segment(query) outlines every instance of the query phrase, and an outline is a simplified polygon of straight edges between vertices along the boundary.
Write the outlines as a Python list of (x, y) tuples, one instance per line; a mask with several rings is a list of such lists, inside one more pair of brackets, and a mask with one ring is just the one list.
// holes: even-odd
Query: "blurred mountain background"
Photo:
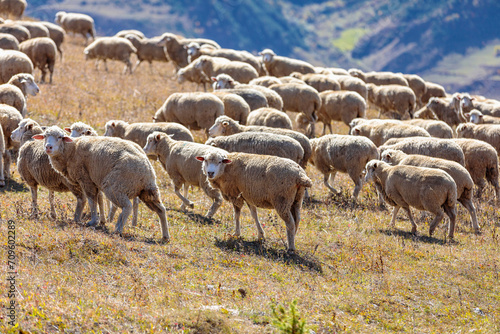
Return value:
[(265, 48), (272, 48), (277, 54), (303, 59), (317, 66), (350, 68), (355, 67), (365, 70), (389, 71), (420, 74), (425, 80), (441, 83), (448, 92), (468, 92), (500, 99), (500, 57), (495, 57), (500, 51), (500, 0), (335, 0), (331, 1), (313, 0), (197, 0), (184, 1), (163, 0), (29, 0), (25, 15), (52, 22), (56, 12), (60, 10), (86, 13), (94, 17), (98, 35), (112, 35), (123, 29), (139, 29), (149, 37), (172, 32), (188, 37), (203, 37), (213, 39), (226, 48), (243, 49), (256, 53)]

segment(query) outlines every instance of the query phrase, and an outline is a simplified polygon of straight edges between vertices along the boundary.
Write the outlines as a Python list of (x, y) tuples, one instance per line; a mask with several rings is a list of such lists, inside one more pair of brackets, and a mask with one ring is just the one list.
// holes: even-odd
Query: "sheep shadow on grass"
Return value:
[(201, 225), (215, 225), (220, 224), (220, 221), (213, 218), (208, 218), (205, 216), (195, 213), (191, 211), (185, 211), (178, 209), (170, 208), (166, 208), (166, 212), (171, 211), (179, 213), (184, 215), (193, 223)]
[(6, 180), (6, 184), (4, 187), (0, 187), (0, 193), (15, 192), (27, 192), (30, 190), (29, 189), (24, 183), (20, 183), (15, 180), (11, 178), (10, 178)]
[(395, 228), (389, 228), (387, 229), (379, 229), (379, 232), (388, 236), (396, 236), (401, 237), (407, 240), (432, 244), (437, 244), (444, 245), (448, 243), (453, 242), (446, 239), (439, 239), (431, 236), (425, 235), (418, 233), (419, 234), (414, 234), (409, 231), (400, 230)]
[(285, 263), (298, 265), (302, 269), (307, 269), (321, 273), (323, 272), (321, 264), (318, 260), (314, 259), (312, 255), (306, 254), (300, 255), (296, 253), (286, 251), (281, 245), (271, 244), (265, 241), (263, 242), (257, 240), (249, 241), (243, 240), (242, 238), (232, 237), (225, 239), (216, 238), (215, 242), (215, 246), (226, 251), (231, 251), (243, 254), (260, 256), (271, 259), (275, 261), (280, 261)]

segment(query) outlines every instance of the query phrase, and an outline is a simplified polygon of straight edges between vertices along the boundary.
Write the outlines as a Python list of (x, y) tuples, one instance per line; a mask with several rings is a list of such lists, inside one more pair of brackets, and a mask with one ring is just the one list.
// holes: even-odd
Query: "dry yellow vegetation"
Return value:
[[(297, 254), (286, 254), (286, 237), (284, 224), (272, 211), (258, 210), (268, 238), (262, 244), (256, 241), (256, 229), (247, 210), (242, 213), (242, 239), (233, 239), (232, 207), (225, 203), (215, 216), (216, 221), (206, 221), (202, 216), (211, 203), (198, 188), (189, 192), (195, 203), (194, 212), (179, 212), (181, 202), (174, 194), (167, 175), (158, 163), (154, 163), (163, 200), (166, 205), (172, 240), (169, 244), (158, 244), (160, 229), (156, 215), (141, 204), (138, 227), (134, 228), (127, 224), (123, 238), (111, 233), (115, 227), (108, 222), (107, 229), (93, 229), (71, 222), (75, 201), (71, 194), (56, 194), (58, 219), (48, 219), (49, 205), (45, 188), (38, 193), (42, 215), (37, 221), (30, 218), (31, 195), (16, 172), (6, 188), (0, 190), (0, 306), (0, 333), (273, 333), (271, 304), (289, 305), (295, 300), (306, 325), (316, 333), (376, 333), (399, 332), (422, 333), (496, 333), (500, 332), (499, 235), (499, 208), (491, 203), (493, 195), (489, 188), (483, 201), (476, 201), (479, 221), (483, 228), (481, 234), (473, 235), (468, 213), (459, 205), (455, 242), (446, 241), (446, 226), (442, 223), (433, 237), (428, 237), (428, 217), (419, 217), (419, 236), (410, 235), (410, 224), (404, 214), (400, 214), (395, 230), (389, 227), (390, 212), (379, 208), (373, 187), (365, 184), (356, 205), (349, 198), (354, 185), (346, 175), (337, 175), (336, 186), (343, 191), (339, 195), (331, 196), (322, 184), (322, 176), (310, 165), (306, 171), (313, 181), (311, 201), (304, 205), (300, 227), (296, 238)], [(78, 120), (91, 124), (102, 135), (105, 122), (111, 119), (122, 119), (130, 122), (148, 121), (171, 93), (196, 89), (192, 85), (179, 86), (172, 78), (172, 64), (154, 64), (152, 73), (145, 63), (131, 76), (121, 74), (123, 64), (110, 62), (108, 72), (94, 70), (94, 63), (84, 61), (82, 40), (69, 38), (64, 45), (64, 62), (57, 62), (53, 85), (41, 85), (41, 95), (28, 99), (29, 116), (43, 125), (67, 126)], [(7, 260), (9, 255), (7, 220), (15, 222), (16, 313), (18, 324), (14, 329), (8, 325), (9, 288)], [(335, 131), (347, 133), (346, 125), (335, 125)], [(204, 136), (200, 131), (195, 138), (201, 142)]]

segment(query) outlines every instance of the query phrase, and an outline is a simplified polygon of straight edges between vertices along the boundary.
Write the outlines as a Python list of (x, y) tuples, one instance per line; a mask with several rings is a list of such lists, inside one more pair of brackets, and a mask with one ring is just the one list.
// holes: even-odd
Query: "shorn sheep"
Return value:
[(457, 136), (459, 138), (465, 138), (476, 139), (481, 140), (488, 143), (493, 146), (500, 156), (500, 125), (494, 124), (479, 124), (479, 125), (472, 123), (463, 123), (458, 126), (456, 130)]
[(420, 155), (408, 155), (400, 151), (394, 150), (387, 150), (381, 153), (381, 160), (392, 165), (405, 165), (432, 168), (437, 168), (446, 172), (453, 178), (457, 187), (457, 201), (463, 205), (468, 210), (471, 217), (473, 227), (476, 233), (479, 232), (479, 226), (477, 221), (476, 210), (472, 200), (474, 183), (467, 169), (461, 165), (453, 161)]
[(6, 83), (10, 80), (13, 75), (20, 73), (25, 73), (32, 74), (33, 70), (33, 65), (31, 61), (27, 55), (19, 51), (13, 50), (0, 50), (0, 84)]
[(394, 207), (392, 216), (391, 225), (394, 226), (399, 209), (402, 208), (407, 212), (412, 228), (411, 233), (417, 233), (417, 226), (411, 213), (410, 207), (431, 212), (435, 216), (429, 227), (429, 235), (432, 235), (437, 226), (443, 219), (445, 213), (450, 218), (448, 237), (453, 238), (454, 234), (456, 215), (457, 187), (452, 177), (447, 173), (441, 170), (421, 167), (396, 165), (392, 166), (380, 160), (372, 160), (366, 164), (366, 181), (372, 180), (375, 184), (377, 188), (383, 195), (387, 203)]
[(27, 6), (27, 2), (24, 0), (0, 0), (0, 16), (7, 17), (11, 16), (15, 19), (20, 19), (22, 16)]
[(99, 60), (103, 60), (107, 72), (108, 70), (106, 60), (117, 60), (127, 64), (123, 71), (124, 74), (128, 70), (131, 75), (132, 71), (132, 65), (130, 61), (130, 55), (137, 52), (137, 50), (127, 38), (117, 37), (103, 37), (96, 40), (84, 49), (85, 59), (87, 60), (92, 59), (96, 59), (96, 69), (98, 69)]
[[(207, 218), (212, 218), (222, 203), (222, 197), (219, 191), (211, 187), (199, 164), (195, 158), (208, 152), (220, 152), (224, 153), (225, 151), (206, 145), (192, 142), (178, 141), (171, 138), (171, 136), (161, 132), (153, 132), (147, 138), (147, 142), (143, 149), (148, 156), (152, 155), (157, 157), (168, 174), (174, 185), (174, 192), (182, 200), (181, 210), (185, 210), (186, 207), (193, 208), (194, 206), (193, 202), (187, 199), (187, 190), (190, 185), (200, 187), (208, 197), (213, 200), (212, 205), (206, 215)], [(184, 196), (180, 192), (181, 186), (184, 186)]]
[(305, 74), (308, 73), (315, 73), (314, 66), (304, 61), (286, 57), (281, 56), (277, 56), (273, 51), (269, 49), (265, 49), (258, 54), (262, 56), (262, 61), (268, 73), (273, 76), (278, 77), (288, 76), (293, 72), (297, 72)]
[[(260, 108), (253, 111), (248, 115), (246, 125), (256, 125), (270, 127), (288, 129), (292, 130), (292, 122), (288, 115), (281, 111), (271, 108)], [(306, 121), (307, 125), (310, 123)]]
[(97, 225), (97, 217), (96, 202), (99, 191), (102, 191), (111, 202), (122, 209), (121, 213), (116, 224), (116, 232), (122, 233), (124, 225), (132, 210), (132, 204), (130, 200), (138, 196), (148, 207), (157, 214), (160, 220), (162, 233), (162, 240), (166, 241), (170, 239), (165, 209), (161, 201), (159, 190), (156, 184), (156, 176), (153, 168), (143, 150), (136, 144), (122, 139), (88, 136), (73, 139), (68, 136), (65, 131), (56, 126), (51, 126), (43, 134), (35, 135), (33, 139), (44, 140), (44, 146), (53, 167), (71, 182), (78, 183), (86, 195), (91, 211), (92, 218), (88, 225)]
[(284, 220), (287, 232), (288, 248), (290, 252), (295, 251), (295, 236), (299, 227), (301, 207), (306, 188), (311, 187), (312, 183), (302, 168), (291, 160), (272, 156), (266, 156), (243, 153), (230, 153), (210, 152), (196, 158), (203, 162), (202, 168), (212, 187), (219, 189), (223, 197), (233, 205), (235, 228), (235, 236), (241, 236), (240, 221), (240, 215), (242, 207), (246, 202), (257, 227), (259, 240), (264, 238), (264, 231), (259, 221), (256, 208), (262, 208), (275, 209), (279, 216)]
[(310, 162), (323, 174), (323, 184), (334, 194), (340, 193), (332, 185), (337, 172), (343, 173), (347, 173), (353, 181), (355, 185), (353, 193), (353, 199), (356, 200), (363, 185), (363, 171), (368, 161), (379, 158), (377, 148), (368, 138), (334, 134), (332, 135), (325, 135), (319, 138), (315, 138), (310, 140), (312, 151)]
[(28, 56), (32, 62), (35, 68), (40, 69), (41, 73), (41, 82), (44, 83), (48, 69), (49, 73), (50, 71), (49, 82), (52, 83), (55, 63), (56, 61), (57, 47), (55, 43), (51, 38), (47, 37), (39, 37), (37, 38), (33, 38), (24, 42), (19, 45), (20, 50)]
[(60, 24), (63, 29), (68, 33), (80, 34), (84, 37), (85, 41), (85, 46), (88, 42), (88, 36), (92, 37), (92, 39), (95, 39), (95, 33), (94, 20), (89, 15), (78, 13), (69, 13), (62, 11), (58, 11), (55, 16), (55, 23)]

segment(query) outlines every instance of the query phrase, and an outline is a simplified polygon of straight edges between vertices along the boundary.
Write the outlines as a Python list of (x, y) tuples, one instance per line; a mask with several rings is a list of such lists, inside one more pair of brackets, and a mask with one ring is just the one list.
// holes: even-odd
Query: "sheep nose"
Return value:
[(207, 172), (207, 174), (209, 178), (213, 178), (214, 174), (214, 172)]
[(53, 146), (51, 145), (47, 145), (46, 147), (46, 151), (48, 154), (51, 150), (52, 152)]

